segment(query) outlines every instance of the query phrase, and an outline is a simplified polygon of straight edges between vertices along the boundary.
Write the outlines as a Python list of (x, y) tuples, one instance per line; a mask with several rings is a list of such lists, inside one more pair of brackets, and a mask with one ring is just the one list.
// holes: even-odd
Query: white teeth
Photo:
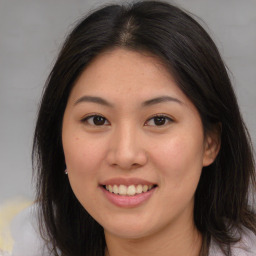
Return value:
[(118, 194), (119, 191), (117, 190), (119, 190), (117, 185), (114, 185), (113, 188), (113, 193)]
[(121, 195), (126, 196), (134, 196), (135, 194), (139, 194), (144, 193), (150, 190), (155, 186), (151, 185), (144, 185), (138, 184), (140, 185), (128, 185), (130, 186), (122, 185), (107, 185), (105, 186), (106, 190), (107, 190), (112, 193)]
[(127, 190), (127, 194), (131, 196), (135, 195), (136, 193), (136, 189), (134, 185), (130, 185)]
[(143, 190), (142, 185), (137, 185), (136, 190), (137, 195), (138, 194), (142, 193)]
[(143, 185), (143, 192), (146, 192), (148, 190), (148, 186), (147, 185)]
[(118, 190), (120, 195), (126, 195), (127, 193), (127, 187), (123, 185), (121, 185), (119, 186), (119, 190)]

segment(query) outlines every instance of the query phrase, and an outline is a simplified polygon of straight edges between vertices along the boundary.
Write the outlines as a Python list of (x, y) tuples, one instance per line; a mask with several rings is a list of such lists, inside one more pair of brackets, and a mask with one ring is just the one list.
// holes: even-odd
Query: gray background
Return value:
[[(89, 10), (96, 8), (101, 4), (110, 1), (60, 0), (0, 0), (0, 203), (19, 195), (33, 199), (34, 190), (31, 181), (31, 152), (33, 132), (38, 105), (43, 86), (65, 36), (79, 18)], [(227, 65), (232, 72), (231, 76), (243, 115), (251, 134), (254, 145), (256, 145), (256, 117), (255, 113), (256, 105), (256, 0), (176, 0), (177, 4), (200, 17), (206, 24), (202, 24), (214, 39)]]

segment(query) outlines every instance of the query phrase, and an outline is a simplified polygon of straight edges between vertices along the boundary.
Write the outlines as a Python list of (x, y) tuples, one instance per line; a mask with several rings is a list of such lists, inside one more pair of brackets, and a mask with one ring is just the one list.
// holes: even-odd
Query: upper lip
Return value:
[(100, 185), (104, 186), (105, 185), (127, 185), (125, 186), (134, 185), (152, 185), (156, 185), (156, 183), (139, 178), (127, 178), (117, 177), (119, 178), (114, 178), (106, 180), (100, 183)]

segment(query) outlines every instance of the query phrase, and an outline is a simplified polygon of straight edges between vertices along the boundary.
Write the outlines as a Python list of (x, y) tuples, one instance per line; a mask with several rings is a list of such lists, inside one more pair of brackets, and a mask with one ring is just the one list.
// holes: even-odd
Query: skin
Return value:
[[(199, 255), (202, 239), (193, 222), (194, 195), (203, 167), (212, 163), (217, 155), (219, 148), (218, 140), (214, 133), (205, 136), (199, 114), (196, 108), (177, 86), (173, 78), (157, 58), (149, 55), (123, 49), (114, 49), (98, 56), (84, 71), (76, 82), (70, 95), (64, 115), (62, 139), (69, 180), (76, 197), (93, 218), (104, 227), (107, 246), (106, 255), (114, 256), (119, 255), (173, 255), (178, 256)], [(104, 181), (116, 177), (127, 178), (132, 177), (144, 179), (158, 185), (153, 194), (147, 201), (137, 207), (129, 208), (118, 207), (107, 200), (99, 185)], [(84, 96), (98, 97), (108, 102), (109, 106), (96, 102), (85, 100)], [(174, 99), (149, 104), (144, 103), (150, 100), (162, 96), (168, 96)], [(102, 125), (95, 125), (92, 118), (85, 118), (94, 115), (99, 115), (105, 118)], [(163, 125), (157, 125), (153, 117), (158, 114), (166, 117)]]

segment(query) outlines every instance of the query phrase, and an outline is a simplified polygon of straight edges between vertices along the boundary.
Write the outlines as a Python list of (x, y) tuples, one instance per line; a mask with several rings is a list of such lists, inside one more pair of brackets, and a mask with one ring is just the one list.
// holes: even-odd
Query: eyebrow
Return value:
[(113, 105), (104, 99), (100, 97), (92, 96), (84, 96), (80, 98), (73, 104), (76, 105), (82, 102), (90, 102), (95, 103), (106, 106), (111, 107), (113, 107)]
[[(104, 99), (100, 97), (92, 96), (83, 96), (76, 101), (75, 101), (74, 105), (76, 105), (83, 102), (87, 102), (96, 103), (104, 106), (113, 107), (114, 105)], [(166, 102), (176, 102), (180, 104), (184, 104), (178, 99), (173, 97), (167, 96), (161, 96), (151, 99), (150, 99), (142, 103), (142, 106), (147, 107), (145, 106), (150, 106), (161, 103)]]
[(159, 97), (158, 97), (148, 100), (142, 103), (144, 104), (141, 105), (146, 106), (150, 106), (152, 105), (161, 103), (166, 102), (176, 102), (180, 104), (183, 104), (182, 101), (181, 101), (178, 99), (173, 97), (167, 96), (161, 96)]

